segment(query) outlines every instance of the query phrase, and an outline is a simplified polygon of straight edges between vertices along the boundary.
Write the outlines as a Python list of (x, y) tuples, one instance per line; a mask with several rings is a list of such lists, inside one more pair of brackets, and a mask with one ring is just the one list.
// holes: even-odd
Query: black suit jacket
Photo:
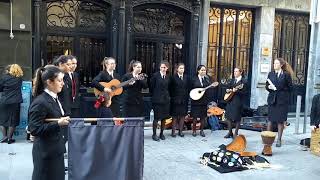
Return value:
[(169, 84), (170, 78), (168, 74), (165, 77), (165, 79), (162, 78), (160, 72), (156, 72), (158, 73), (154, 73), (150, 80), (150, 91), (152, 94), (152, 103), (157, 104), (168, 104), (170, 103)]
[(69, 115), (71, 115), (72, 97), (72, 83), (68, 73), (65, 73), (63, 80), (64, 81), (64, 85), (60, 93), (58, 93), (59, 101), (60, 101), (62, 105), (65, 110), (65, 115), (71, 116)]
[(70, 95), (72, 104), (71, 102), (71, 108), (80, 108), (80, 93), (79, 95), (80, 87), (79, 74), (77, 72), (73, 72), (73, 76), (75, 83), (75, 97), (73, 100), (72, 93), (72, 79), (71, 81), (69, 74), (68, 77), (69, 82), (70, 80), (71, 86), (71, 93)]
[(282, 72), (278, 79), (276, 72), (275, 74), (275, 71), (273, 71), (268, 74), (268, 77), (276, 87), (278, 89), (275, 91), (268, 88), (269, 84), (270, 83), (266, 82), (266, 89), (269, 93), (267, 101), (269, 105), (274, 104), (279, 104), (288, 105), (290, 92), (292, 89), (292, 79), (289, 73), (285, 72)]
[[(144, 89), (148, 87), (147, 83), (147, 79), (143, 79), (145, 80), (138, 80), (132, 85), (128, 85), (123, 87), (124, 91), (122, 96), (123, 100), (123, 103), (127, 105), (143, 105), (143, 95), (141, 92), (142, 89), (144, 88)], [(122, 82), (129, 80), (134, 77), (133, 76), (132, 73), (128, 73), (124, 75), (122, 79)]]
[(319, 125), (320, 123), (320, 94), (313, 96), (311, 111), (310, 116), (310, 125)]
[(0, 92), (3, 92), (1, 97), (0, 99), (0, 103), (5, 104), (11, 104), (18, 103), (22, 103), (22, 94), (21, 90), (22, 82), (22, 78), (20, 77), (15, 77), (9, 74), (5, 74), (1, 77), (0, 82)]
[(170, 90), (171, 102), (174, 106), (175, 104), (180, 105), (185, 105), (188, 103), (190, 86), (190, 81), (188, 76), (187, 75), (183, 75), (183, 80), (180, 79), (178, 74), (176, 74), (171, 77), (169, 89)]
[(62, 117), (59, 105), (55, 102), (51, 96), (45, 92), (36, 97), (31, 104), (29, 108), (29, 123), (28, 128), (32, 135), (36, 137), (33, 147), (35, 152), (41, 154), (41, 158), (53, 158), (59, 156), (65, 152), (65, 148), (63, 138), (60, 129), (60, 127), (57, 122), (45, 122), (45, 119), (50, 118), (58, 118)]
[(98, 116), (96, 117), (101, 118), (113, 118), (113, 115), (111, 109), (107, 107), (100, 107), (98, 110)]
[[(210, 85), (211, 84), (211, 80), (206, 76), (204, 76), (204, 79), (203, 86), (202, 86), (199, 78), (198, 75), (197, 76), (193, 78), (191, 86), (191, 89), (198, 88), (204, 88)], [(191, 100), (191, 105), (198, 105), (205, 106), (209, 103), (211, 99), (210, 99), (208, 91), (206, 91), (202, 97), (198, 100), (194, 101), (196, 100)]]

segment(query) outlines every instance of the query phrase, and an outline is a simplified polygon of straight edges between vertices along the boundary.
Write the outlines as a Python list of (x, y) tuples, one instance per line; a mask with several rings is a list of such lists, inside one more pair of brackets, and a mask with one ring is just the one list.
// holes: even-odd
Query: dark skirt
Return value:
[(153, 104), (154, 116), (154, 120), (163, 120), (170, 117), (170, 105), (169, 103), (167, 104)]
[(184, 104), (172, 104), (171, 109), (171, 115), (175, 117), (180, 116), (186, 116), (187, 114), (187, 106)]
[(192, 106), (191, 107), (191, 117), (196, 118), (200, 118), (202, 119), (207, 117), (207, 106), (205, 105), (194, 105)]
[(288, 105), (284, 104), (276, 104), (272, 105), (269, 105), (268, 108), (268, 117), (269, 121), (277, 123), (284, 123), (282, 122), (287, 121), (288, 109)]
[(17, 103), (13, 104), (6, 104), (2, 105), (2, 108), (4, 113), (0, 119), (0, 126), (9, 127), (15, 127), (19, 125), (20, 121), (20, 103)]
[(239, 122), (241, 121), (242, 113), (242, 109), (243, 111), (242, 105), (237, 105), (227, 104), (225, 114), (226, 119), (227, 119), (234, 122)]
[(123, 113), (124, 117), (144, 117), (144, 105), (142, 104), (135, 104), (137, 105), (129, 104), (124, 104), (123, 109)]

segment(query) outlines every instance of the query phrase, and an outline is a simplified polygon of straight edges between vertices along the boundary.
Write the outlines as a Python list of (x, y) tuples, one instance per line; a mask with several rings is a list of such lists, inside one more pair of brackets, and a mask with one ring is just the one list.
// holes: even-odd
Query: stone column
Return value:
[(119, 15), (118, 19), (119, 25), (118, 34), (119, 32), (117, 47), (117, 59), (118, 73), (120, 74), (124, 74), (126, 65), (125, 62), (125, 39), (126, 33), (125, 35), (125, 30), (126, 24), (125, 26), (126, 21), (125, 18), (126, 14), (125, 8), (126, 8), (124, 0), (121, 0), (120, 3), (119, 11)]
[(41, 0), (35, 0), (33, 5), (34, 7), (34, 25), (35, 23), (34, 30), (34, 42), (33, 49), (34, 55), (32, 65), (32, 69), (34, 70), (41, 66), (41, 42), (40, 25), (40, 19), (41, 15), (40, 14), (40, 10)]
[(208, 39), (208, 35), (209, 19), (209, 15), (210, 3), (208, 0), (204, 0), (202, 4), (202, 10), (200, 26), (200, 48), (199, 46), (200, 51), (199, 54), (200, 64), (207, 65), (207, 55)]
[(271, 7), (261, 7), (257, 9), (255, 17), (255, 28), (253, 50), (253, 58), (251, 74), (252, 79), (251, 84), (251, 89), (250, 108), (256, 108), (261, 105), (267, 104), (267, 97), (268, 93), (265, 89), (265, 84), (267, 77), (269, 71), (271, 71), (272, 63), (272, 53), (274, 25), (275, 13), (275, 8)]

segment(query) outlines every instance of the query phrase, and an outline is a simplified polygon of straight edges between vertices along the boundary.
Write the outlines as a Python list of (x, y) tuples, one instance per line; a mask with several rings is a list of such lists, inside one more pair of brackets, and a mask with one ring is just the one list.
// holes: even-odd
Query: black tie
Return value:
[(165, 75), (163, 75), (163, 79), (165, 79)]

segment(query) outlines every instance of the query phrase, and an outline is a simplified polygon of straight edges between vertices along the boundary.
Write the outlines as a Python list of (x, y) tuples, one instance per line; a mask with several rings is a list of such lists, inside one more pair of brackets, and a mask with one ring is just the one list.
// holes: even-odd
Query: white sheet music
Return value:
[(276, 86), (272, 83), (272, 82), (268, 77), (267, 81), (271, 86), (273, 90), (277, 90)]

